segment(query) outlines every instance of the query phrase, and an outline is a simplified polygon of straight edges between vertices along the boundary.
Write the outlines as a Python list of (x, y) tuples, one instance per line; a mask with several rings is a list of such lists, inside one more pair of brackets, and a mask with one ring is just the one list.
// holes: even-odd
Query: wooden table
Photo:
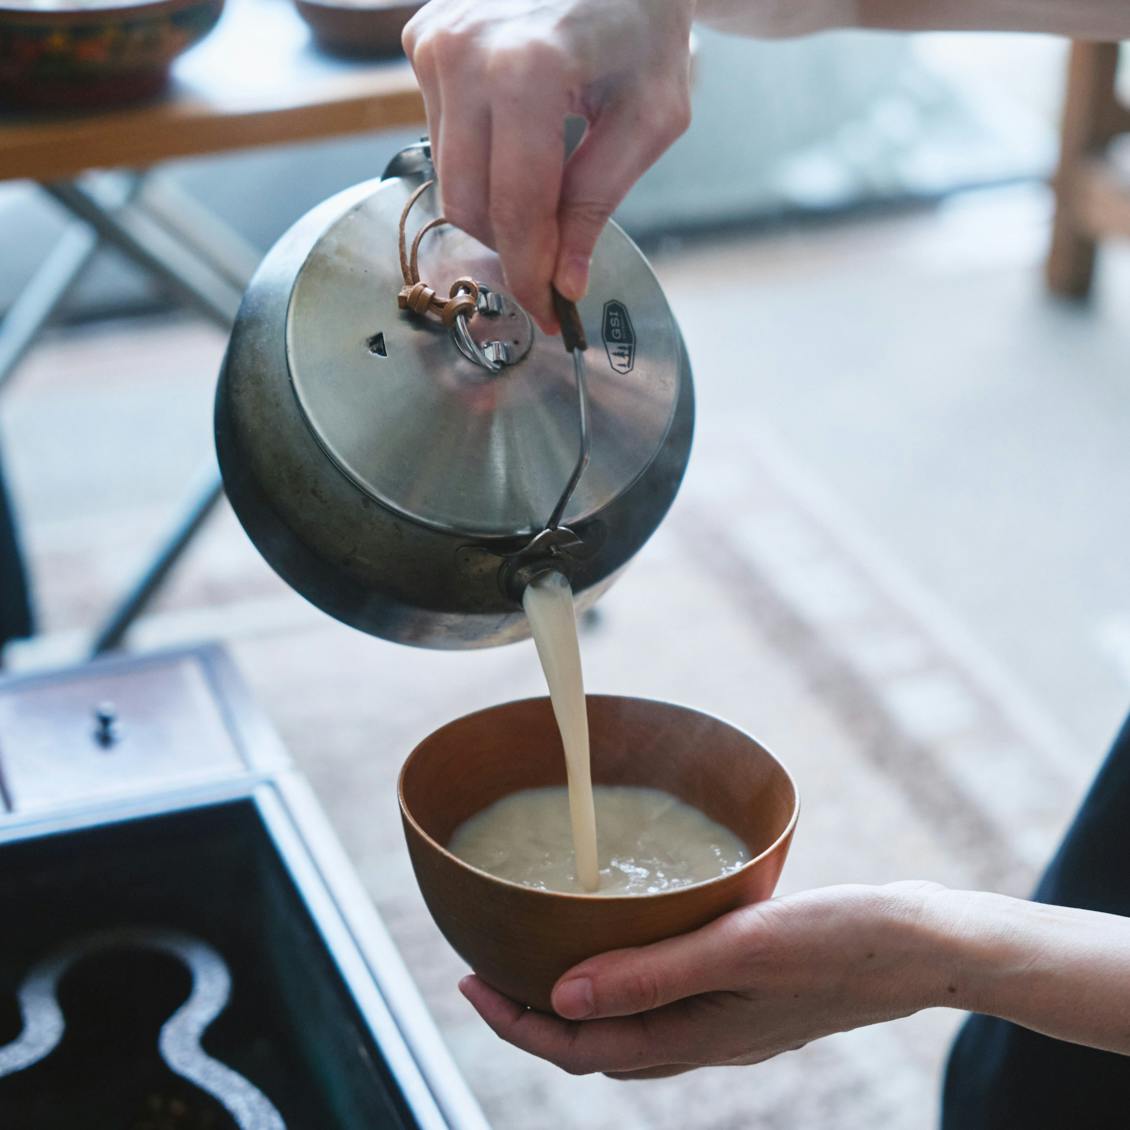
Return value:
[(175, 158), (415, 125), (424, 122), (423, 106), (411, 69), (404, 59), (385, 62), (347, 61), (320, 54), (289, 0), (230, 0), (214, 33), (176, 62), (167, 96), (151, 104), (97, 113), (45, 118), (0, 114), (0, 179), (28, 178), (40, 181), (72, 178), (86, 169), (148, 166)]
[[(75, 217), (0, 324), (0, 388), (5, 383), (102, 244), (111, 244), (185, 302), (226, 330), (230, 328), (260, 252), (153, 168), (168, 160), (424, 124), (423, 103), (410, 67), (403, 58), (386, 61), (341, 60), (320, 53), (289, 0), (230, 0), (214, 33), (176, 62), (166, 96), (147, 104), (92, 113), (47, 116), (0, 113), (0, 180), (31, 179)], [(223, 492), (211, 454), (184, 510), (138, 578), (95, 637), (95, 653), (118, 646)], [(0, 528), (0, 546), (16, 540)]]
[(1079, 42), (1072, 46), (1064, 108), (1059, 167), (1055, 176), (1056, 210), (1052, 246), (1045, 270), (1051, 291), (1069, 297), (1083, 298), (1089, 294), (1093, 279), (1096, 251), (1102, 239), (1112, 237), (1130, 238), (1130, 175), (1110, 157), (1111, 144), (1120, 136), (1130, 135), (1130, 108), (1118, 97), (1117, 78), (1120, 44)]

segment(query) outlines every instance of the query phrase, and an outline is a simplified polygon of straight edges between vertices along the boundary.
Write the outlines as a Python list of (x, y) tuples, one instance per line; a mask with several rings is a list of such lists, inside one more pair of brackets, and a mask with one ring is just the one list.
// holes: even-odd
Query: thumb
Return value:
[(623, 1016), (652, 1010), (685, 998), (734, 986), (736, 968), (749, 943), (747, 937), (751, 916), (739, 909), (693, 932), (647, 946), (608, 952), (582, 962), (565, 973), (556, 983), (551, 997), (554, 1010), (564, 1018), (574, 1020)]
[(676, 88), (661, 98), (635, 94), (604, 109), (566, 164), (558, 210), (559, 238), (554, 285), (569, 301), (579, 301), (587, 290), (589, 266), (594, 247), (611, 214), (638, 179), (679, 136), (689, 123), (689, 105)]

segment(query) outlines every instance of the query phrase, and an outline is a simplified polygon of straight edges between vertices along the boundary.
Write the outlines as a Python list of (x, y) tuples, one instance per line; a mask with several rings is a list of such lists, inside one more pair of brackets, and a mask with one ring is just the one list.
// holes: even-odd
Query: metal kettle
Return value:
[[(691, 373), (683, 341), (658, 282), (637, 246), (612, 222), (599, 239), (573, 342), (575, 365), (558, 336), (545, 336), (507, 293), (496, 257), (472, 237), (438, 219), (429, 147), (423, 142), (400, 152), (380, 180), (357, 185), (322, 203), (297, 222), (266, 255), (243, 300), (220, 374), (214, 411), (217, 452), (228, 498), (251, 540), (283, 579), (322, 610), (357, 628), (393, 641), (437, 648), (472, 648), (509, 642), (529, 635), (520, 597), (528, 581), (550, 568), (566, 574), (583, 609), (605, 590), (653, 532), (674, 499), (689, 457), (694, 413)], [(458, 298), (459, 314), (445, 322), (426, 309), (433, 292)], [(398, 254), (408, 212), (417, 233), (412, 256)], [(408, 258), (426, 283), (409, 290)]]

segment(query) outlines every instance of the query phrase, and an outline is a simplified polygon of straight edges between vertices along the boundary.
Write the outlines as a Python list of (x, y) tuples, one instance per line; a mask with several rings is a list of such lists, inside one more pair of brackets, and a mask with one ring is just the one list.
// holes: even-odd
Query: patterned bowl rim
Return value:
[(124, 0), (98, 0), (88, 7), (57, 10), (41, 8), (17, 7), (0, 0), (0, 30), (15, 25), (63, 29), (70, 26), (94, 23), (108, 25), (131, 22), (136, 20), (160, 18), (185, 9), (222, 9), (225, 0)]

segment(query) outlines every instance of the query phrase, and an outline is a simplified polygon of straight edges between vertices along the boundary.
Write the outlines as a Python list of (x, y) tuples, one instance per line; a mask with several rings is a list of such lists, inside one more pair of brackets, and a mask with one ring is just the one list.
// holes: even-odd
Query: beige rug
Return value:
[[(760, 735), (795, 770), (804, 800), (801, 822), (781, 889), (916, 877), (1024, 893), (1069, 816), (1089, 768), (1042, 716), (856, 527), (824, 489), (814, 485), (738, 412), (703, 413), (691, 473), (671, 517), (601, 608), (584, 641), (589, 688), (670, 698), (716, 712)], [(469, 655), (414, 651), (372, 640), (326, 619), (287, 590), (262, 564), (226, 509), (217, 514), (133, 640), (136, 647), (216, 637), (228, 641), (246, 677), (314, 786), (402, 952), (455, 1056), (493, 1124), (510, 1130), (747, 1128), (926, 1130), (934, 1124), (941, 1062), (959, 1016), (941, 1011), (829, 1039), (756, 1068), (705, 1071), (670, 1081), (628, 1084), (568, 1077), (505, 1046), (483, 1027), (454, 989), (462, 968), (430, 922), (411, 877), (395, 809), (393, 782), (407, 750), (432, 727), (464, 711), (541, 690), (531, 644)], [(194, 465), (207, 451), (209, 382), (223, 342), (196, 323), (168, 322), (63, 336), (34, 356), (3, 405), (3, 439), (27, 530), (48, 636), (10, 657), (23, 666), (65, 658), (142, 556)]]

